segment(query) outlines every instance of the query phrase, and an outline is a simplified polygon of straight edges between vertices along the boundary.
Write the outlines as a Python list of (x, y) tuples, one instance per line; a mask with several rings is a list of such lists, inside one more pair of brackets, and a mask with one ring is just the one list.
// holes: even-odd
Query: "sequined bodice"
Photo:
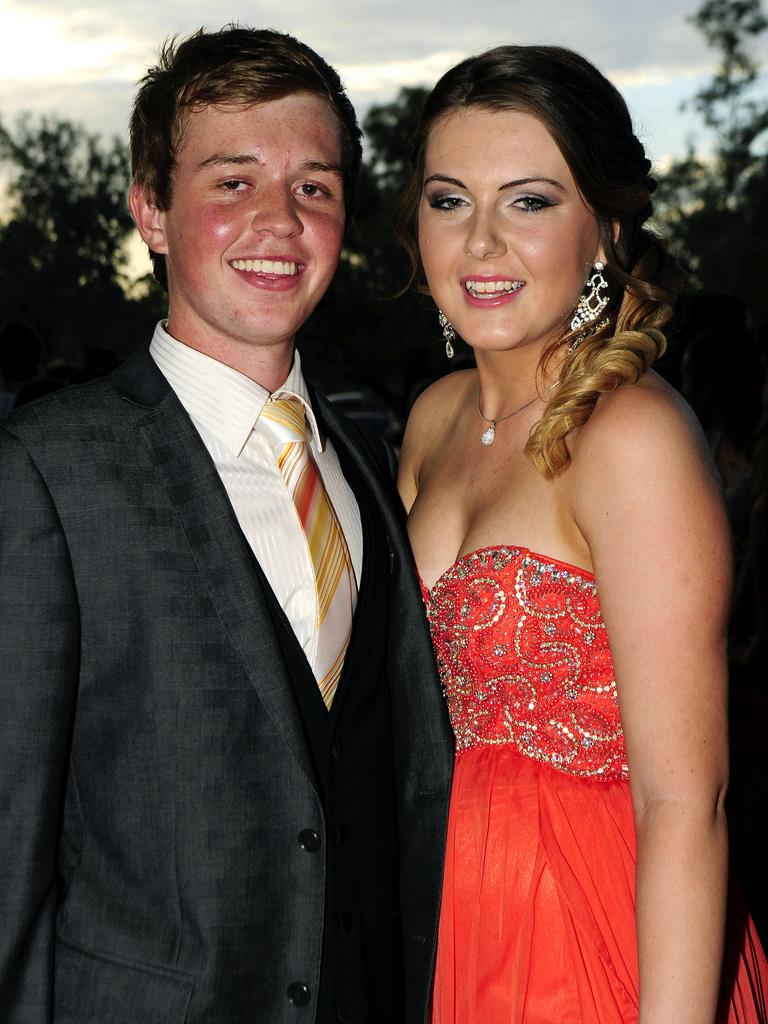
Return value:
[(605, 779), (627, 778), (627, 768), (611, 656), (593, 577), (587, 572), (517, 547), (498, 546), (471, 552), (452, 565), (423, 596), (456, 742), (457, 755), (482, 745), (514, 744), (520, 753), (568, 774)]

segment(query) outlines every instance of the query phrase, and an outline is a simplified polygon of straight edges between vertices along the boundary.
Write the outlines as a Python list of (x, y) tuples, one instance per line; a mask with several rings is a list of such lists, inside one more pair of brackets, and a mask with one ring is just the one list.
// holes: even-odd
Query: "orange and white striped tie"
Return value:
[(292, 397), (267, 401), (259, 418), (274, 450), (280, 471), (292, 499), (305, 536), (314, 571), (317, 597), (317, 648), (314, 671), (326, 707), (330, 709), (338, 685), (351, 632), (353, 607), (356, 596), (356, 586), (348, 547), (336, 515), (309, 449), (305, 408), (302, 402)]

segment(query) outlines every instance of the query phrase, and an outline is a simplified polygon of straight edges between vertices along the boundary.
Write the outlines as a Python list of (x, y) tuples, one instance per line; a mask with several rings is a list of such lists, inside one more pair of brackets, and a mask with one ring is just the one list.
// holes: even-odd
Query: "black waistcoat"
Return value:
[(360, 506), (364, 548), (363, 565), (351, 639), (337, 692), (330, 712), (326, 709), (305, 655), (264, 577), (260, 573), (314, 762), (325, 814), (326, 832), (323, 837), (308, 829), (301, 842), (308, 855), (326, 857), (326, 912), (317, 1024), (392, 1024), (402, 1018), (402, 961), (398, 907), (398, 836), (389, 692), (386, 669), (390, 566), (389, 547), (383, 526), (373, 511), (364, 486), (337, 447), (343, 470)]

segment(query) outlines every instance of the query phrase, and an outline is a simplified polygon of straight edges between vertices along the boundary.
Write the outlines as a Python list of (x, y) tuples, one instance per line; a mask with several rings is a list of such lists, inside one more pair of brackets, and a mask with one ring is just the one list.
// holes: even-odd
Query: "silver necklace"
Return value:
[(478, 398), (477, 405), (478, 411), (483, 420), (491, 425), (481, 434), (480, 441), (483, 446), (489, 446), (494, 443), (497, 424), (523, 411), (539, 399), (544, 397), (560, 383), (559, 379), (547, 388), (543, 395), (536, 394), (533, 398), (528, 401), (521, 406), (509, 413), (497, 418), (488, 418), (482, 413), (480, 388), (478, 391)]

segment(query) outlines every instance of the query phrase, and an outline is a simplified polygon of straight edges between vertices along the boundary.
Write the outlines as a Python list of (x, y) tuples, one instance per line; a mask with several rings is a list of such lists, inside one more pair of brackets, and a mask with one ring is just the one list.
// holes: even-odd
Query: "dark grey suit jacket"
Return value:
[[(316, 991), (323, 929), (324, 858), (307, 856), (296, 836), (309, 827), (324, 837), (324, 813), (304, 734), (253, 560), (212, 462), (185, 411), (143, 348), (107, 379), (50, 396), (0, 422), (0, 1021), (7, 1024), (234, 1024), (252, 1022), (312, 1021), (315, 1007), (299, 1008), (286, 999), (286, 980), (299, 979)], [(389, 673), (399, 810), (403, 936), (409, 1024), (424, 1021), (435, 942), (453, 744), (434, 667), (421, 601), (384, 462), (326, 402), (318, 398), (322, 418), (336, 448), (353, 461), (386, 525), (392, 554)]]

